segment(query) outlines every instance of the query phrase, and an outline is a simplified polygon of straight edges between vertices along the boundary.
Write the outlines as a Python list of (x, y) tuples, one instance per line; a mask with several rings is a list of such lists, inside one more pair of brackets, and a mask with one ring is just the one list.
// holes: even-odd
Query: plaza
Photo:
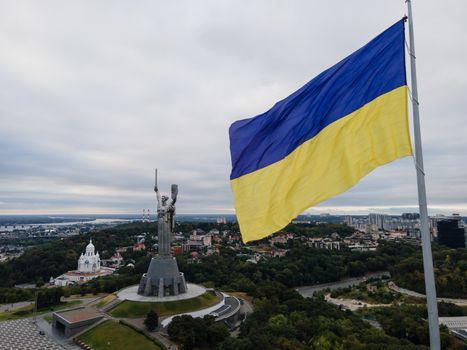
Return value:
[(0, 350), (63, 350), (64, 348), (60, 345), (54, 342), (44, 334), (40, 334), (40, 330), (30, 317), (29, 319), (24, 319), (0, 322)]
[(199, 297), (207, 291), (203, 286), (198, 285), (190, 283), (187, 283), (187, 290), (185, 293), (177, 295), (170, 295), (161, 297), (153, 296), (147, 296), (141, 295), (137, 293), (138, 289), (138, 285), (127, 287), (121, 290), (117, 294), (118, 298), (122, 300), (127, 300), (145, 302), (163, 302), (176, 301)]

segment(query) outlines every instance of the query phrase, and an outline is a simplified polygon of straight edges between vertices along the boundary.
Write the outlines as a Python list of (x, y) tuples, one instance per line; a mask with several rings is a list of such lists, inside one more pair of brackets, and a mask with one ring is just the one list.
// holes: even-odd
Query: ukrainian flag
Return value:
[(404, 43), (404, 20), (401, 20), (354, 53), (320, 74), (296, 92), (273, 106), (269, 111), (252, 118), (238, 121), (232, 124), (229, 131), (232, 166), (231, 181), (237, 218), (244, 242), (263, 238), (283, 228), (306, 209), (347, 190), (375, 168), (399, 158), (412, 154), (408, 123), (408, 109)]

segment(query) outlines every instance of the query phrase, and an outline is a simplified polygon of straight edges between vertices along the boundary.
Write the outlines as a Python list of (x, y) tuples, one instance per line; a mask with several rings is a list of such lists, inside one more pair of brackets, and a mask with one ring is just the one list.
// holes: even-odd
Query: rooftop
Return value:
[(53, 313), (63, 319), (70, 324), (73, 323), (84, 321), (100, 317), (102, 317), (102, 314), (95, 310), (91, 309), (83, 308), (79, 308), (81, 309), (75, 309), (67, 311), (57, 312)]

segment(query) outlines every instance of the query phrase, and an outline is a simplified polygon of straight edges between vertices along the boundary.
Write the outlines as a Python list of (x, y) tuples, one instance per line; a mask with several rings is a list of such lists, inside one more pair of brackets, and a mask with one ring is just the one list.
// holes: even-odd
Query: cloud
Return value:
[[(143, 208), (154, 207), (153, 169), (158, 166), (161, 189), (168, 191), (172, 182), (180, 185), (179, 211), (187, 213), (231, 212), (233, 207), (229, 183), (230, 162), (227, 130), (232, 121), (261, 113), (321, 72), (361, 46), (405, 14), (404, 4), (391, 1), (321, 2), (295, 0), (286, 2), (265, 0), (247, 3), (238, 1), (170, 2), (141, 1), (136, 4), (111, 0), (95, 2), (26, 1), (5, 3), (0, 18), (0, 189), (0, 213), (138, 212)], [(452, 0), (443, 3), (451, 11), (439, 11), (439, 3), (433, 0), (414, 3), (422, 125), (429, 204), (436, 208), (467, 208), (467, 168), (465, 160), (467, 145), (465, 120), (467, 84), (467, 48), (458, 41), (467, 31), (467, 4)], [(375, 170), (354, 188), (312, 209), (328, 208), (350, 212), (362, 209), (416, 207), (417, 201), (414, 166), (412, 159), (404, 159)]]

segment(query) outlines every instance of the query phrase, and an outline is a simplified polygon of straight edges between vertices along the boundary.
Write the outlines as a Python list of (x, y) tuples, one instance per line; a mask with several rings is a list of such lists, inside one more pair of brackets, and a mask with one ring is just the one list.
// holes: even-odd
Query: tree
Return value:
[(214, 323), (208, 327), (206, 332), (207, 334), (207, 340), (210, 345), (213, 345), (223, 341), (225, 338), (229, 337), (229, 332), (227, 328), (224, 324), (218, 323)]
[(206, 316), (202, 318), (194, 318), (189, 315), (182, 315), (174, 318), (167, 328), (167, 332), (170, 338), (178, 342), (182, 345), (182, 349), (207, 348), (211, 349), (215, 347), (215, 345), (225, 340), (229, 335), (228, 329), (223, 324), (215, 323), (215, 318), (212, 316)]
[(157, 313), (153, 310), (150, 310), (147, 315), (145, 321), (144, 319), (144, 323), (146, 327), (149, 331), (154, 331), (158, 326), (158, 317)]
[(184, 349), (192, 349), (195, 343), (194, 320), (191, 315), (182, 315), (174, 318), (167, 328), (167, 332), (170, 338), (182, 344)]
[(248, 338), (239, 338), (227, 337), (218, 347), (219, 350), (247, 350), (252, 348), (252, 344)]
[(38, 309), (47, 307), (59, 304), (63, 295), (63, 290), (60, 286), (59, 288), (43, 289), (39, 291), (38, 290), (37, 301), (37, 307)]

